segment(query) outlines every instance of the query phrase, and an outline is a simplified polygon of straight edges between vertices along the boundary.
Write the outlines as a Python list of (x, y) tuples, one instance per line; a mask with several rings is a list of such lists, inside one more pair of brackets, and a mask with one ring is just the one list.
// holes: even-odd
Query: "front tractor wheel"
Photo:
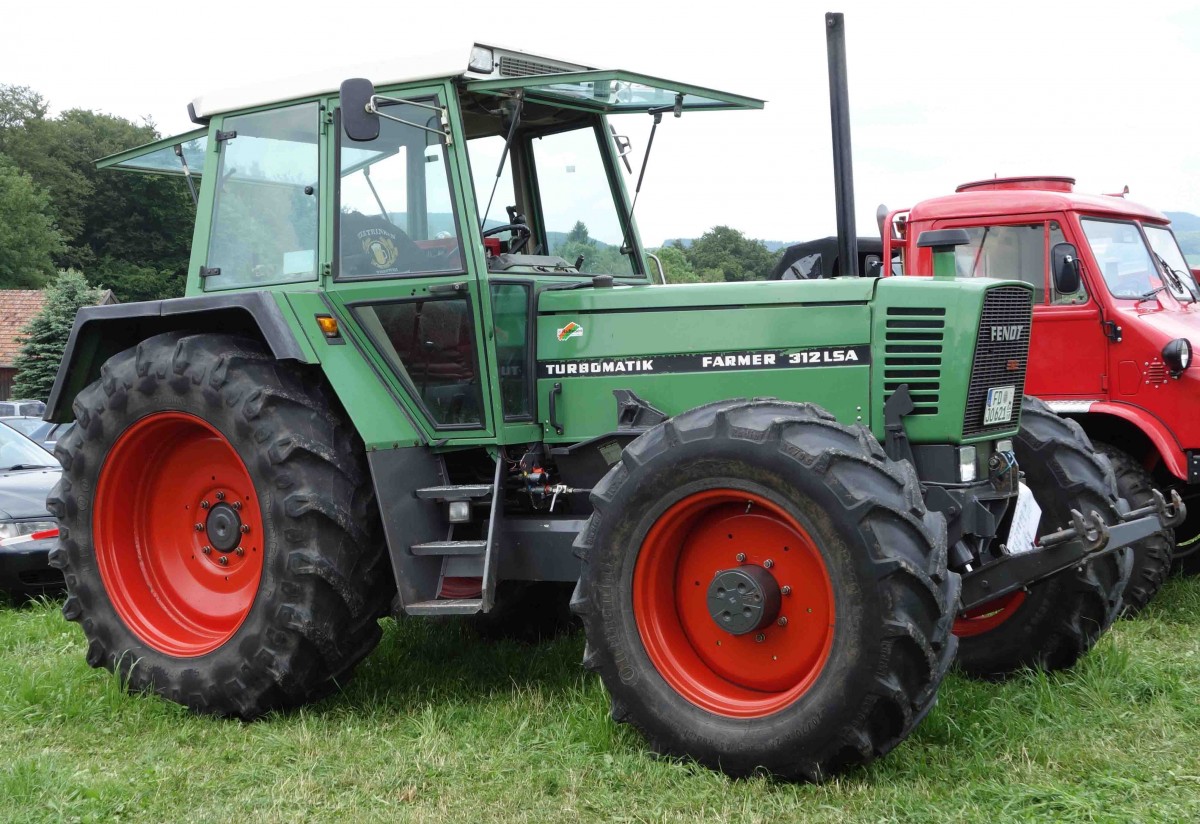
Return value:
[(819, 780), (886, 753), (906, 737), (928, 711), (956, 649), (950, 630), (958, 594), (958, 576), (947, 571), (944, 520), (926, 511), (912, 467), (889, 461), (866, 429), (843, 426), (815, 406), (768, 401), (730, 401), (698, 408), (659, 425), (626, 448), (621, 461), (592, 492), (593, 514), (577, 542), (584, 564), (572, 606), (583, 619), (587, 637), (584, 665), (598, 671), (611, 695), (613, 718), (635, 725), (661, 754), (687, 757), (735, 776), (764, 771), (783, 777)]
[[(989, 603), (958, 615), (953, 631), (960, 639), (957, 666), (969, 675), (986, 678), (1004, 677), (1026, 667), (1055, 670), (1072, 667), (1096, 642), (1120, 613), (1132, 563), (1132, 550), (1128, 546), (1074, 566)], [(1039, 536), (1069, 525), (1071, 510), (1100, 513), (1108, 524), (1118, 521), (1116, 480), (1110, 463), (1093, 446), (1077, 423), (1059, 416), (1041, 401), (1026, 395), (1023, 402), (1020, 429), (1014, 443), (1017, 463), (1034, 498), (1042, 509)]]
[(65, 471), (48, 504), (61, 523), (60, 542), (50, 562), (64, 571), (69, 593), (62, 612), (82, 624), (88, 641), (88, 663), (118, 672), (131, 691), (152, 691), (197, 710), (247, 719), (314, 700), (331, 691), (373, 647), (381, 634), (376, 619), (385, 613), (394, 588), (378, 536), (378, 516), (360, 446), (326, 387), (298, 368), (276, 362), (258, 343), (228, 336), (169, 334), (154, 337), (106, 362), (100, 380), (83, 390), (73, 404), (78, 424), (56, 449)]

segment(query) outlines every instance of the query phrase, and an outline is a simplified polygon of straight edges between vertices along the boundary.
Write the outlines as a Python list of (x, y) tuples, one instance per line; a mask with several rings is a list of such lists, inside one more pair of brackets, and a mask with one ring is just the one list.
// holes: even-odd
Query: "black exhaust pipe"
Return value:
[(836, 200), (839, 269), (842, 276), (860, 276), (854, 205), (854, 196), (849, 114), (844, 15), (840, 13), (827, 13), (825, 17), (827, 32), (827, 46)]

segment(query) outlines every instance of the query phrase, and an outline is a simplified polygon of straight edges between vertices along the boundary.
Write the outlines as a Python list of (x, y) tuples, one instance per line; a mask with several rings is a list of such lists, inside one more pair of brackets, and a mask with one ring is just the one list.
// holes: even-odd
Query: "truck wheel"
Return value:
[[(1132, 615), (1144, 608), (1155, 596), (1165, 581), (1169, 573), (1175, 548), (1173, 530), (1164, 530), (1133, 545), (1133, 565), (1129, 583), (1124, 593), (1125, 615)], [(1150, 505), (1154, 502), (1153, 492), (1155, 485), (1149, 473), (1129, 454), (1108, 444), (1096, 443), (1096, 449), (1109, 459), (1114, 471), (1119, 494), (1135, 509)]]
[(772, 401), (725, 401), (691, 410), (650, 430), (633, 442), (591, 495), (594, 511), (575, 543), (583, 566), (571, 607), (582, 617), (586, 631), (585, 668), (598, 671), (611, 696), (612, 717), (636, 726), (659, 754), (686, 757), (737, 777), (761, 770), (786, 778), (818, 780), (885, 754), (905, 738), (931, 707), (956, 650), (951, 628), (960, 586), (959, 576), (946, 570), (945, 519), (926, 511), (915, 471), (909, 464), (889, 461), (867, 428), (844, 426), (816, 406)]
[[(957, 666), (969, 675), (988, 678), (1005, 676), (1026, 667), (1054, 670), (1069, 668), (1090, 649), (1119, 613), (1131, 565), (1131, 551), (1126, 547), (1064, 571), (959, 616), (953, 627), (960, 640)], [(1110, 523), (1117, 518), (1115, 477), (1107, 459), (1099, 455), (1076, 422), (1057, 416), (1041, 401), (1026, 395), (1022, 407), (1021, 428), (1013, 444), (1019, 467), (1043, 512), (1039, 535), (1069, 524), (1070, 510), (1097, 511)]]
[(309, 372), (277, 360), (257, 342), (225, 335), (168, 333), (154, 337), (109, 359), (98, 380), (80, 392), (73, 406), (78, 424), (56, 449), (65, 471), (47, 503), (60, 522), (60, 543), (50, 561), (65, 573), (68, 591), (62, 614), (82, 625), (88, 642), (87, 663), (114, 671), (131, 692), (151, 691), (198, 711), (246, 719), (315, 700), (339, 687), (381, 637), (377, 618), (385, 613), (395, 588), (380, 539), (379, 518), (361, 444), (329, 390)]

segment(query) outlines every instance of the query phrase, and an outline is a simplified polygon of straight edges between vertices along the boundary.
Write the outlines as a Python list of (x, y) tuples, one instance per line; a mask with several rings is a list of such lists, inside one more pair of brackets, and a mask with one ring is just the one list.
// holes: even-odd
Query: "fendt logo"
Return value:
[(1020, 340), (1023, 330), (1023, 325), (1009, 325), (1005, 326), (990, 326), (990, 338), (991, 342)]

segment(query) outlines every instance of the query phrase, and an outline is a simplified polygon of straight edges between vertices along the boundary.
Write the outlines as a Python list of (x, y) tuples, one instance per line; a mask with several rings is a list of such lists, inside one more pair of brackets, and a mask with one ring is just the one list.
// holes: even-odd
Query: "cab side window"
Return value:
[(966, 228), (971, 243), (956, 248), (956, 273), (962, 277), (985, 277), (1015, 279), (1028, 283), (1034, 287), (1034, 304), (1044, 303), (1046, 294), (1046, 243), (1044, 222), (1032, 224), (974, 227)]

